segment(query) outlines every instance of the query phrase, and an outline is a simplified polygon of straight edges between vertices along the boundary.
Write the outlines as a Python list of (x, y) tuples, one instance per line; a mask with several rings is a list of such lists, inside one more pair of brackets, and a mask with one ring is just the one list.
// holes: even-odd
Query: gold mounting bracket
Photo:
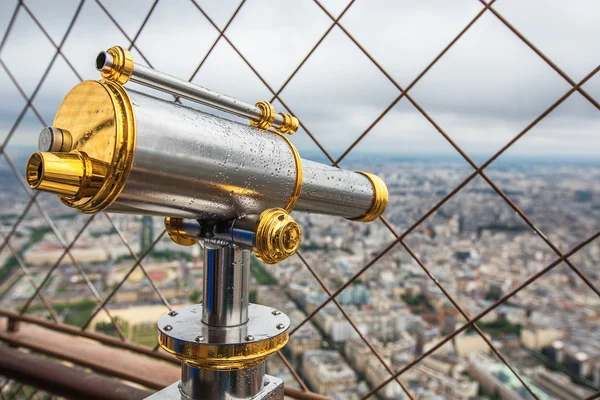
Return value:
[[(276, 116), (274, 107), (269, 102), (262, 100), (255, 104), (261, 111), (261, 117), (258, 121), (250, 120), (250, 125), (262, 129), (267, 130), (272, 127)], [(274, 128), (276, 132), (291, 135), (295, 133), (299, 126), (299, 120), (295, 117), (289, 114), (283, 113), (277, 113), (282, 117), (283, 121), (282, 125), (278, 128)]]

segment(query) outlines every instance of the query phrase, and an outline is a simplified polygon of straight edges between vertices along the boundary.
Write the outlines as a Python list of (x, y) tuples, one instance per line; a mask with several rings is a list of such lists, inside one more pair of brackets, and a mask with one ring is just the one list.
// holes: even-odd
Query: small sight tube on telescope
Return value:
[(273, 128), (282, 133), (294, 134), (298, 128), (299, 122), (295, 117), (284, 113), (275, 114), (273, 107), (268, 102), (259, 102), (254, 105), (246, 103), (226, 95), (221, 94), (192, 83), (155, 70), (146, 66), (135, 63), (130, 52), (118, 46), (116, 46), (98, 54), (96, 61), (96, 68), (101, 74), (103, 78), (123, 84), (130, 81), (161, 91), (191, 100), (250, 120), (252, 125), (264, 129)]

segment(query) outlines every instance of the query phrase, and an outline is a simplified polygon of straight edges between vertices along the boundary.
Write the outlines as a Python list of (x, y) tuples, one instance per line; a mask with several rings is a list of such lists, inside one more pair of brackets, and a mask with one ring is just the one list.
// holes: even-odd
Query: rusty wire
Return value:
[[(30, 201), (23, 212), (19, 217), (17, 221), (19, 223), (23, 220), (31, 205), (35, 205), (38, 210), (54, 234), (65, 251), (63, 255), (67, 254), (97, 301), (101, 303), (101, 298), (85, 272), (79, 263), (74, 257), (70, 251), (74, 241), (68, 245), (54, 224), (51, 219), (37, 200), (38, 194), (33, 194), (28, 188), (22, 176), (17, 169), (9, 156), (5, 150), (9, 141), (16, 130), (25, 114), (29, 109), (33, 110), (42, 125), (46, 125), (42, 117), (33, 104), (34, 99), (48, 75), (51, 69), (59, 55), (66, 58), (62, 53), (61, 49), (69, 35), (75, 23), (85, 1), (82, 0), (78, 5), (63, 37), (59, 45), (50, 39), (56, 50), (34, 91), (30, 97), (25, 94), (4, 62), (1, 64), (21, 94), (28, 101), (3, 142), (0, 154), (4, 157), (19, 181), (24, 187), (27, 193), (30, 197)], [(32, 300), (39, 294), (44, 285), (49, 279), (51, 274), (60, 262), (60, 259), (49, 272), (40, 286), (36, 288), (34, 295), (30, 298), (21, 312), (25, 313)], [(16, 18), (18, 14), (18, 8), (13, 14), (12, 18), (2, 40), (1, 44), (4, 45)], [(125, 340), (125, 336), (118, 325), (115, 322), (107, 308), (103, 309), (113, 324), (116, 331), (123, 340)], [(20, 2), (19, 7), (23, 6), (25, 10), (48, 38), (50, 38), (39, 22), (26, 6)], [(6, 245), (19, 224), (15, 223), (12, 230), (4, 239), (2, 248)], [(89, 218), (88, 223), (92, 220)]]
[(282, 361), (288, 369), (292, 374), (297, 383), (300, 385), (302, 390), (305, 391), (309, 391), (309, 390), (305, 383), (301, 378), (298, 373), (289, 362), (281, 350), (277, 350), (277, 354)]
[[(33, 277), (29, 269), (20, 255), (16, 249), (14, 249), (10, 242), (7, 242), (7, 246), (12, 255), (16, 259), (19, 266), (23, 274), (34, 289), (37, 293), (37, 295), (51, 317), (53, 321), (58, 322), (60, 321), (55, 311), (45, 297), (40, 291), (39, 286), (35, 282)], [(4, 240), (6, 236), (0, 232), (0, 237)]]
[[(108, 301), (115, 293), (110, 293), (108, 298), (103, 300), (87, 276), (84, 270), (70, 252), (76, 241), (91, 222), (94, 216), (89, 217), (72, 242), (67, 245), (47, 214), (37, 200), (38, 193), (32, 194), (25, 183), (23, 178), (8, 155), (4, 150), (8, 142), (17, 128), (28, 109), (32, 110), (43, 126), (47, 125), (33, 103), (34, 98), (44, 82), (58, 55), (61, 55), (75, 75), (82, 81), (81, 76), (62, 52), (61, 49), (77, 19), (84, 2), (82, 0), (78, 6), (67, 30), (60, 44), (56, 44), (36, 17), (25, 4), (20, 4), (55, 48), (56, 52), (30, 98), (26, 95), (4, 62), (0, 58), (0, 63), (15, 86), (27, 102), (23, 110), (4, 141), (1, 154), (3, 155), (16, 176), (27, 192), (32, 198), (9, 233), (4, 239), (1, 249), (6, 245), (20, 223), (24, 218), (32, 205), (36, 206), (65, 250), (47, 274), (42, 282), (38, 287), (34, 286), (35, 290), (34, 295), (30, 297), (20, 313), (25, 313), (35, 297), (41, 295), (41, 290), (47, 282), (64, 257), (68, 255), (99, 305), (93, 316), (101, 310), (105, 312), (115, 330), (122, 340), (126, 340), (125, 336), (106, 307)], [(133, 268), (139, 266), (150, 281), (153, 288), (166, 307), (170, 309), (169, 303), (149, 276), (135, 253), (120, 230), (114, 223), (108, 214), (105, 214), (120, 238), (136, 262)], [(8, 28), (1, 43), (5, 43), (18, 12), (18, 6), (13, 15)], [(133, 40), (131, 41), (132, 45), (145, 25), (155, 7), (155, 2)], [(85, 329), (91, 321), (90, 319), (81, 329)], [(123, 282), (118, 285), (120, 287)]]
[[(332, 293), (300, 253), (299, 258), (327, 293), (328, 298), (291, 331), (290, 336), (332, 300), (361, 338), (392, 376), (366, 395), (365, 399), (396, 379), (409, 397), (413, 398), (400, 381), (399, 376), (471, 325), (500, 359), (514, 374), (533, 397), (538, 398), (520, 375), (477, 326), (476, 322), (488, 313), (563, 261), (600, 297), (600, 293), (587, 276), (568, 259), (577, 251), (598, 237), (600, 232), (585, 240), (566, 253), (560, 251), (533, 222), (483, 171), (487, 167), (573, 93), (577, 91), (593, 105), (600, 110), (600, 104), (580, 86), (593, 77), (600, 67), (596, 68), (579, 83), (575, 82), (492, 7), (495, 1), (478, 0), (484, 6), (458, 34), (407, 87), (402, 88), (394, 79), (339, 22), (355, 1), (350, 1), (336, 19), (318, 0), (313, 0), (333, 22), (277, 91), (273, 89), (227, 36), (225, 32), (238, 14), (245, 1), (241, 1), (223, 29), (219, 28), (195, 0), (191, 0), (200, 13), (206, 18), (219, 34), (190, 77), (190, 81), (194, 79), (220, 40), (225, 40), (272, 94), (272, 101), (279, 100), (284, 107), (293, 112), (279, 95), (336, 25), (398, 90), (399, 94), (338, 158), (334, 159), (302, 121), (302, 128), (334, 166), (340, 166), (340, 162), (352, 151), (399, 101), (404, 97), (418, 110), (474, 170), (468, 177), (400, 235), (385, 218), (380, 219), (394, 236), (394, 240), (339, 288)], [(488, 10), (566, 81), (573, 87), (482, 165), (477, 166), (469, 157), (408, 93), (481, 16)], [(487, 309), (472, 318), (468, 315), (407, 244), (403, 239), (479, 174), (490, 186), (556, 254), (558, 258), (541, 271), (532, 276)], [(397, 372), (393, 372), (335, 298), (340, 293), (393, 248), (400, 243), (419, 266), (467, 321), (463, 326)], [(61, 50), (77, 18), (85, 0), (81, 0), (63, 39), (59, 44), (55, 43), (43, 26), (23, 1), (17, 4), (0, 43), (0, 51), (4, 47), (19, 11), (23, 8), (53, 45), (56, 51), (40, 81), (31, 96), (26, 95), (1, 58), (0, 63), (27, 103), (2, 144), (0, 151), (19, 180), (24, 185), (23, 179), (6, 152), (6, 146), (28, 110), (32, 111), (44, 126), (45, 124), (40, 114), (32, 103), (59, 54), (77, 77), (83, 79)], [(38, 209), (63, 246), (64, 251), (59, 260), (55, 263), (39, 286), (34, 284), (22, 259), (17, 259), (22, 271), (35, 288), (35, 292), (26, 305), (25, 310), (36, 295), (40, 298), (52, 316), (51, 307), (43, 298), (41, 290), (63, 258), (68, 255), (85, 281), (91, 285), (83, 270), (69, 251), (92, 220), (88, 219), (73, 241), (67, 245), (38, 201), (38, 193), (31, 193), (26, 186), (30, 200), (8, 234), (2, 236), (0, 251), (6, 247), (15, 254), (9, 240), (34, 204)], [(110, 216), (106, 215), (134, 259), (135, 263), (114, 290), (103, 301), (91, 286), (90, 288), (100, 305), (82, 329), (86, 329), (93, 318), (100, 310), (105, 310), (118, 333), (122, 334), (106, 308), (107, 304), (135, 268), (140, 267), (164, 305), (170, 309), (169, 303), (149, 276), (141, 263), (164, 234), (164, 230), (145, 252), (139, 257), (133, 250)], [(135, 48), (148, 65), (153, 66), (136, 43), (158, 2), (154, 1), (134, 37), (130, 38), (100, 0), (95, 0), (114, 25), (128, 39), (130, 49)], [(284, 362), (304, 390), (308, 389), (281, 353)], [(597, 398), (600, 392), (587, 398)]]
[[(336, 306), (360, 338), (376, 357), (381, 364), (396, 381), (409, 398), (412, 400), (414, 399), (404, 384), (400, 381), (398, 377), (394, 377), (394, 372), (364, 334), (360, 330), (354, 321), (334, 296), (332, 300)], [(318, 275), (314, 269), (310, 266), (299, 251), (297, 253), (298, 256), (328, 296), (332, 296), (331, 292), (324, 283), (322, 279)]]
[(600, 398), (600, 391), (597, 392), (585, 398), (585, 400), (591, 400)]
[(0, 383), (0, 396), (2, 399), (6, 399), (5, 398), (3, 393), (5, 388), (6, 387), (10, 384), (11, 380), (7, 378), (5, 378), (4, 382)]
[[(525, 134), (530, 131), (533, 127), (567, 98), (580, 86), (592, 77), (600, 68), (600, 66), (596, 68), (581, 81), (561, 97), (514, 138), (480, 167), (476, 167), (475, 171), (426, 213), (402, 234), (398, 236), (396, 232), (392, 232), (397, 237), (389, 245), (372, 260), (351, 277), (348, 281), (329, 296), (327, 300), (317, 307), (308, 315), (306, 319), (296, 326), (290, 333), (291, 336), (305, 323), (318, 313), (321, 309), (359, 277), (407, 236), (411, 232), (458, 192), (485, 168)], [(457, 302), (445, 291), (447, 296), (453, 304)], [(536, 398), (538, 398), (529, 387), (528, 391)], [(430, 276), (437, 286), (437, 280)], [(499, 354), (498, 350), (492, 347), (494, 352)], [(523, 382), (522, 378), (517, 374), (518, 379)], [(512, 370), (514, 369), (507, 363), (506, 365)], [(414, 259), (421, 265), (420, 260)], [(461, 331), (455, 331), (456, 335)], [(528, 385), (523, 385), (528, 389)], [(499, 302), (496, 306), (501, 305)]]
[[(425, 358), (433, 353), (453, 338), (471, 326), (474, 326), (476, 322), (502, 304), (536, 280), (570, 257), (582, 248), (596, 239), (600, 236), (600, 232), (597, 232), (548, 265), (543, 269), (530, 277), (504, 296), (476, 316), (472, 318), (465, 324), (432, 347), (427, 351), (421, 355), (395, 373), (395, 376), (399, 376), (411, 368)], [(389, 378), (362, 398), (366, 399), (381, 389), (393, 379)]]
[[(152, 282), (151, 277), (147, 273), (145, 269), (141, 266), (141, 262), (152, 250), (158, 241), (160, 241), (166, 232), (164, 229), (157, 237), (144, 253), (139, 257), (135, 255), (135, 263), (124, 276), (123, 278), (115, 287), (105, 298), (103, 303), (95, 310), (89, 318), (84, 324), (81, 329), (84, 330), (87, 328), (94, 318), (99, 312), (110, 300), (116, 293), (120, 287), (124, 284), (134, 270), (139, 266), (143, 271), (146, 277)], [(158, 288), (156, 288), (161, 298), (165, 298), (164, 297)], [(136, 254), (132, 250), (131, 254)], [(154, 284), (153, 288), (157, 287)], [(170, 306), (168, 310), (171, 310)]]

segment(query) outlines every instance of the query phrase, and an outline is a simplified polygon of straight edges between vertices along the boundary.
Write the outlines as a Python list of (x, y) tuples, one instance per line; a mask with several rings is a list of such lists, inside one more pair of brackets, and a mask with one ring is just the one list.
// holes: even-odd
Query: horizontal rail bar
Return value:
[(286, 397), (288, 397), (300, 400), (331, 400), (331, 398), (312, 392), (302, 391), (302, 390), (290, 387), (284, 387), (284, 393)]
[(72, 399), (105, 400), (122, 400), (143, 399), (152, 394), (150, 391), (134, 387), (114, 379), (110, 379), (85, 370), (69, 367), (61, 363), (46, 358), (23, 352), (7, 346), (0, 346), (0, 374), (16, 381), (54, 394)]
[[(0, 308), (0, 315), (12, 321), (18, 321), (28, 324), (36, 325), (42, 328), (68, 335), (78, 336), (93, 340), (105, 345), (151, 357), (159, 361), (166, 361), (170, 364), (162, 364), (161, 370), (150, 371), (147, 365), (135, 365), (135, 360), (129, 360), (128, 370), (133, 371), (138, 371), (142, 369), (155, 378), (151, 380), (136, 373), (125, 374), (117, 369), (118, 365), (112, 365), (102, 362), (95, 355), (109, 350), (98, 345), (95, 349), (87, 348), (87, 354), (78, 354), (74, 351), (68, 352), (62, 350), (43, 340), (30, 341), (20, 335), (19, 331), (10, 333), (0, 332), (0, 340), (14, 346), (24, 347), (53, 357), (69, 361), (105, 374), (127, 380), (157, 390), (162, 389), (178, 379), (180, 371), (180, 361), (170, 354), (160, 351), (153, 351), (152, 349), (129, 342), (124, 342), (117, 338), (103, 334), (82, 330), (76, 327), (61, 323), (57, 323), (41, 318), (28, 315), (21, 315), (15, 312)], [(284, 387), (284, 392), (286, 396), (300, 400), (332, 400), (328, 397), (289, 387)], [(37, 332), (36, 337), (46, 338), (50, 335)], [(66, 335), (63, 340), (69, 340)], [(20, 329), (25, 330), (21, 325)]]
[(124, 342), (118, 338), (90, 331), (85, 331), (73, 326), (62, 323), (57, 323), (41, 318), (28, 315), (21, 315), (15, 312), (0, 308), (0, 315), (13, 320), (21, 321), (37, 325), (56, 331), (64, 333), (83, 337), (94, 340), (112, 347), (116, 347), (170, 362), (179, 365), (180, 361), (173, 356), (167, 353), (154, 351), (147, 347), (128, 342)]
[(75, 337), (34, 325), (21, 323), (17, 332), (4, 332), (5, 320), (0, 320), (0, 340), (11, 346), (26, 348), (53, 358), (63, 360), (93, 370), (98, 373), (114, 377), (138, 384), (154, 390), (159, 390), (176, 381), (180, 378), (180, 366), (120, 349), (110, 348), (99, 343)]

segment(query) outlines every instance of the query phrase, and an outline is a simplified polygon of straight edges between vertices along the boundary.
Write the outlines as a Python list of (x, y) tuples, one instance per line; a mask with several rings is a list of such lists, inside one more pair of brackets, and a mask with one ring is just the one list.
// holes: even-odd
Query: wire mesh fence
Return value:
[[(324, 299), (290, 330), (291, 340), (308, 323), (332, 303), (383, 368), (380, 383), (369, 387), (361, 397), (367, 399), (385, 389), (386, 385), (396, 381), (405, 397), (412, 399), (420, 398), (401, 377), (423, 360), (466, 331), (473, 330), (514, 376), (530, 398), (541, 399), (541, 395), (477, 323), (559, 265), (566, 265), (587, 287), (600, 296), (593, 277), (588, 276), (573, 258), (580, 250), (597, 239), (600, 232), (594, 233), (567, 248), (555, 243), (511, 196), (508, 191), (494, 181), (488, 167), (523, 138), (577, 91), (594, 108), (600, 111), (600, 104), (583, 86), (596, 75), (600, 66), (592, 68), (577, 82), (530, 41), (494, 7), (497, 2), (480, 0), (479, 8), (462, 28), (447, 38), (446, 45), (406, 86), (402, 86), (361, 43), (344, 24), (344, 16), (358, 3), (353, 0), (333, 12), (331, 7), (313, 0), (324, 28), (306, 54), (288, 76), (280, 77), (281, 85), (276, 85), (256, 67), (255, 55), (247, 54), (229, 34), (242, 10), (258, 6), (244, 0), (232, 7), (229, 17), (213, 16), (210, 6), (191, 0), (187, 5), (192, 16), (207, 26), (201, 29), (212, 30), (213, 41), (205, 44), (206, 52), (198, 56), (199, 62), (188, 79), (193, 81), (219, 48), (219, 44), (225, 42), (238, 59), (248, 67), (272, 102), (277, 102), (298, 118), (301, 124), (301, 135), (308, 137), (333, 166), (339, 167), (403, 99), (412, 105), (445, 142), (455, 150), (469, 167), (466, 177), (427, 210), (415, 218), (407, 228), (399, 230), (384, 216), (380, 221), (389, 231), (394, 239), (382, 245), (376, 255), (336, 288), (329, 287), (309, 258), (300, 250), (296, 259), (313, 277), (325, 294)], [(2, 5), (9, 19), (0, 43), (0, 66), (23, 100), (23, 106), (12, 125), (7, 127), (1, 149), (2, 156), (18, 181), (27, 202), (8, 230), (0, 232), (1, 245), (0, 252), (8, 251), (14, 259), (14, 265), (31, 284), (32, 294), (19, 310), (23, 314), (32, 309), (34, 301), (40, 303), (54, 321), (59, 322), (58, 313), (45, 297), (44, 290), (60, 273), (65, 262), (72, 265), (93, 299), (91, 315), (79, 324), (82, 330), (89, 329), (92, 322), (99, 314), (105, 315), (115, 332), (123, 341), (130, 340), (117, 319), (111, 314), (110, 303), (133, 274), (141, 273), (141, 278), (148, 282), (148, 291), (167, 310), (171, 310), (171, 305), (144, 264), (155, 247), (165, 238), (163, 231), (137, 253), (127, 239), (128, 235), (109, 214), (87, 217), (69, 238), (58, 228), (42, 202), (40, 193), (34, 193), (27, 187), (22, 172), (11, 157), (9, 143), (18, 133), (20, 124), (29, 117), (36, 119), (41, 127), (50, 125), (35, 103), (56, 64), (61, 63), (78, 81), (89, 77), (77, 69), (80, 63), (65, 54), (65, 47), (74, 34), (73, 30), (81, 20), (82, 10), (87, 3), (95, 3), (126, 43), (118, 43), (127, 46), (143, 63), (159, 69), (162, 62), (146, 54), (149, 44), (144, 38), (144, 32), (150, 20), (161, 18), (166, 9), (159, 9), (159, 0), (144, 4), (136, 14), (136, 26), (121, 15), (116, 14), (114, 4), (99, 0), (82, 0), (72, 7), (68, 18), (58, 30), (44, 22), (44, 9), (19, 1), (12, 9), (6, 4)], [(484, 16), (495, 18), (564, 81), (568, 87), (497, 151), (479, 164), (473, 159), (411, 94), (413, 89)], [(436, 276), (406, 239), (467, 186), (476, 181), (494, 192), (547, 247), (552, 254), (551, 262), (534, 273), (530, 274), (488, 306), (475, 312), (465, 309), (452, 291)], [(376, 264), (395, 251), (405, 251), (454, 309), (463, 323), (446, 336), (398, 369), (390, 364), (340, 301), (340, 295), (360, 279)], [(333, 155), (319, 139), (324, 133), (318, 133), (286, 99), (285, 90), (331, 35), (342, 35), (349, 40), (354, 50), (364, 55), (393, 90), (393, 99), (339, 155)], [(74, 253), (74, 246), (90, 226), (102, 219), (119, 238), (132, 262), (113, 287), (99, 290)], [(48, 41), (52, 48), (45, 66), (41, 65), (38, 81), (27, 75), (27, 82), (23, 81), (23, 74), (7, 63), (2, 49), (19, 38), (12, 30), (20, 18), (28, 18), (41, 33), (39, 40)], [(34, 212), (39, 214), (46, 224), (43, 229), (55, 236), (60, 252), (41, 280), (33, 277), (18, 245), (20, 225)], [(279, 357), (303, 390), (309, 390), (301, 375), (297, 373), (284, 354), (279, 353)], [(171, 40), (179, 40), (176, 26), (171, 26), (172, 32), (162, 33)], [(272, 55), (277, 59), (277, 49), (271, 49)], [(392, 47), (394, 38), (386, 37)], [(600, 397), (600, 392), (586, 398)], [(103, 48), (117, 43), (106, 42)], [(12, 393), (18, 386), (11, 385)]]
[(0, 378), (0, 398), (4, 400), (13, 399), (17, 398), (20, 399), (28, 399), (26, 400), (36, 399), (40, 400), (41, 399), (49, 400), (55, 398), (47, 393), (38, 391), (33, 387), (21, 384), (17, 382), (4, 378)]

